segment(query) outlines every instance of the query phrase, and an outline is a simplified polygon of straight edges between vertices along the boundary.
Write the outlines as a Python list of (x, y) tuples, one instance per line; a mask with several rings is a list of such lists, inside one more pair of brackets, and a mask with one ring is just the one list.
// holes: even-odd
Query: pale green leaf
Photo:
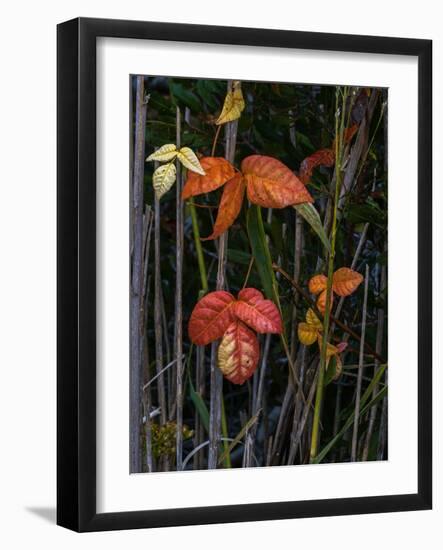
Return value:
[(171, 188), (174, 183), (176, 179), (176, 168), (175, 163), (171, 162), (161, 166), (156, 169), (153, 175), (153, 185), (157, 198), (160, 200), (163, 195)]
[(317, 211), (312, 203), (301, 203), (301, 204), (292, 205), (297, 211), (305, 220), (312, 228), (318, 236), (328, 251), (331, 249), (330, 244), (324, 229), (319, 215)]
[(165, 144), (153, 153), (147, 157), (146, 162), (151, 161), (168, 162), (172, 160), (177, 156), (178, 152), (175, 144)]
[(206, 174), (201, 165), (197, 157), (193, 151), (188, 147), (182, 147), (178, 153), (177, 158), (187, 169), (204, 176)]

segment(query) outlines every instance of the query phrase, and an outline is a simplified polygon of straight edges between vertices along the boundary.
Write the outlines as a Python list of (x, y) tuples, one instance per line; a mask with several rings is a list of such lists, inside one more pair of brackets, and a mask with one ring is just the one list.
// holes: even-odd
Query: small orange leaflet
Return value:
[[(331, 301), (331, 306), (334, 293), (342, 297), (350, 295), (356, 290), (363, 280), (363, 276), (359, 273), (349, 268), (343, 267), (335, 271), (332, 278)], [(317, 306), (319, 310), (324, 313), (326, 306), (327, 278), (322, 274), (316, 275), (311, 278), (308, 285), (311, 293), (319, 296), (317, 300)]]
[(222, 186), (234, 176), (236, 172), (231, 163), (222, 157), (204, 157), (200, 159), (200, 163), (205, 172), (205, 176), (200, 174), (188, 171), (187, 179), (184, 187), (182, 191), (182, 199), (187, 199), (194, 196), (210, 192)]
[(225, 185), (219, 206), (219, 210), (212, 234), (201, 240), (212, 240), (218, 237), (228, 229), (233, 224), (240, 212), (243, 200), (245, 189), (245, 184), (241, 173), (236, 173)]
[[(321, 166), (332, 167), (335, 163), (335, 138), (331, 147), (319, 150), (303, 160), (300, 166), (299, 175), (300, 180), (306, 185), (310, 183), (314, 168)], [(346, 144), (350, 142), (358, 129), (358, 124), (353, 124), (344, 131), (343, 139)]]

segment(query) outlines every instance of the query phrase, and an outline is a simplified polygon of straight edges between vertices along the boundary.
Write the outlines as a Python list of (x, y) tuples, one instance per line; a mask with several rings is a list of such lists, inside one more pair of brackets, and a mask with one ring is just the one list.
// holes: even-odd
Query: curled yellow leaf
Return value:
[(170, 161), (170, 163), (159, 166), (155, 171), (153, 175), (153, 186), (155, 191), (156, 197), (160, 200), (163, 195), (171, 188), (174, 183), (176, 179), (176, 168), (174, 163)]
[(217, 125), (225, 124), (226, 123), (238, 119), (241, 115), (242, 111), (244, 110), (245, 104), (241, 88), (241, 83), (238, 81), (234, 81), (233, 86), (233, 90), (228, 92), (225, 98), (221, 114), (220, 115), (216, 122)]
[(168, 162), (172, 160), (176, 157), (178, 153), (175, 144), (165, 144), (153, 153), (147, 157), (146, 162), (151, 161)]
[(318, 329), (311, 325), (307, 323), (302, 322), (298, 324), (298, 337), (300, 342), (305, 345), (312, 345), (316, 341), (318, 333)]
[(342, 374), (343, 368), (342, 362), (339, 355), (336, 355), (335, 358), (335, 375), (333, 376), (333, 380), (337, 380), (340, 376)]
[(189, 170), (198, 174), (205, 176), (206, 174), (200, 163), (198, 158), (192, 150), (188, 147), (182, 147), (178, 153), (177, 152), (177, 157), (180, 162), (184, 166)]
[(306, 322), (310, 325), (314, 327), (319, 330), (321, 330), (323, 325), (322, 324), (314, 312), (310, 307), (307, 311), (306, 316)]

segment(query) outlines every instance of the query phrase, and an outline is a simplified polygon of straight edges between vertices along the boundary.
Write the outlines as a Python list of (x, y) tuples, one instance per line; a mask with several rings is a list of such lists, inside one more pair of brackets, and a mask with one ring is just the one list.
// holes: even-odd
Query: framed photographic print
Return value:
[(432, 42), (424, 40), (79, 18), (58, 26), (58, 524), (79, 531), (90, 531), (429, 509), (432, 504), (431, 299), (431, 165)]

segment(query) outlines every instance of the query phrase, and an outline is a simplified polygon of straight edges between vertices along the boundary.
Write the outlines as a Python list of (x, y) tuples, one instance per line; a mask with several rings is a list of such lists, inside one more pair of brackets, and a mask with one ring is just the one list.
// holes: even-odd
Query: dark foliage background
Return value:
[[(367, 263), (370, 276), (369, 283), (366, 340), (375, 349), (377, 345), (377, 329), (381, 331), (380, 356), (387, 358), (387, 150), (387, 90), (353, 88), (351, 121), (360, 124), (364, 119), (368, 128), (352, 187), (340, 208), (335, 267), (351, 266), (359, 241), (363, 245), (354, 269), (363, 274)], [(242, 158), (255, 153), (276, 157), (297, 173), (302, 161), (317, 150), (331, 146), (335, 133), (336, 89), (332, 86), (273, 83), (241, 82), (246, 106), (238, 122), (235, 164), (239, 168)], [(262, 410), (254, 430), (241, 434), (242, 428), (254, 414), (253, 403), (259, 379), (260, 365), (254, 377), (240, 387), (223, 381), (223, 393), (227, 438), (232, 440), (240, 433), (241, 437), (230, 454), (232, 467), (308, 463), (312, 411), (307, 411), (306, 423), (293, 457), (289, 453), (297, 421), (305, 410), (292, 394), (288, 396), (288, 363), (279, 338), (272, 336), (266, 364)], [(145, 138), (145, 157), (166, 143), (176, 143), (176, 108), (180, 108), (182, 120), (181, 145), (189, 146), (199, 155), (210, 156), (216, 130), (215, 122), (226, 93), (227, 81), (155, 77), (145, 77), (145, 91), (149, 94)], [(196, 379), (196, 350), (191, 350), (186, 328), (189, 316), (200, 295), (201, 288), (194, 237), (189, 207), (184, 208), (183, 316), (185, 373), (183, 420), (187, 428), (183, 445), (183, 459), (203, 444), (186, 464), (187, 469), (207, 467), (207, 434), (197, 405), (191, 394), (190, 380), (209, 410), (209, 345), (204, 354), (203, 386)], [(151, 433), (141, 430), (143, 454), (142, 470), (147, 471), (146, 450), (150, 445), (154, 455), (152, 470), (175, 469), (175, 370), (173, 365), (164, 371), (168, 427), (160, 422), (158, 379), (150, 383), (143, 398), (144, 417), (150, 416)], [(175, 314), (174, 309), (176, 254), (176, 201), (175, 187), (160, 200), (160, 232), (163, 338), (163, 367), (169, 365), (174, 357)], [(344, 369), (342, 375), (326, 387), (323, 405), (320, 449), (331, 440), (353, 412), (355, 395), (359, 342), (351, 337), (343, 357)], [(300, 378), (307, 396), (318, 367), (319, 351), (317, 346), (301, 346), (297, 337), (297, 322), (303, 321), (308, 305), (284, 278), (279, 277), (279, 290), (285, 325)], [(294, 272), (296, 213), (292, 207), (263, 213), (272, 259), (290, 275)], [(240, 216), (229, 231), (226, 278), (229, 290), (234, 294), (242, 288), (251, 258), (251, 251), (245, 224), (247, 204), (245, 199)], [(386, 396), (362, 416), (359, 429), (358, 459), (379, 460), (387, 457)], [(152, 241), (146, 273), (146, 304), (144, 384), (156, 375), (154, 299), (154, 231), (148, 235)], [(304, 223), (299, 282), (305, 289), (311, 276), (325, 269), (322, 245), (315, 233)], [(324, 220), (335, 168), (316, 169), (309, 189), (320, 215)], [(221, 190), (195, 198), (201, 237), (211, 233)], [(361, 329), (363, 290), (363, 285), (345, 301), (339, 318), (359, 334)], [(352, 428), (344, 433), (324, 458), (324, 462), (350, 460)], [(217, 263), (217, 241), (202, 241), (210, 291), (215, 290)], [(153, 163), (145, 163), (144, 200), (146, 205), (154, 205), (152, 181)], [(362, 392), (366, 389), (380, 363), (365, 355)], [(247, 284), (261, 290), (263, 284), (254, 265)], [(223, 129), (214, 152), (216, 156), (224, 156)], [(135, 82), (133, 78), (132, 123), (135, 124)], [(245, 448), (252, 445), (252, 458), (245, 465)], [(342, 341), (343, 333), (336, 325), (333, 340)], [(261, 337), (261, 357), (266, 338)]]

